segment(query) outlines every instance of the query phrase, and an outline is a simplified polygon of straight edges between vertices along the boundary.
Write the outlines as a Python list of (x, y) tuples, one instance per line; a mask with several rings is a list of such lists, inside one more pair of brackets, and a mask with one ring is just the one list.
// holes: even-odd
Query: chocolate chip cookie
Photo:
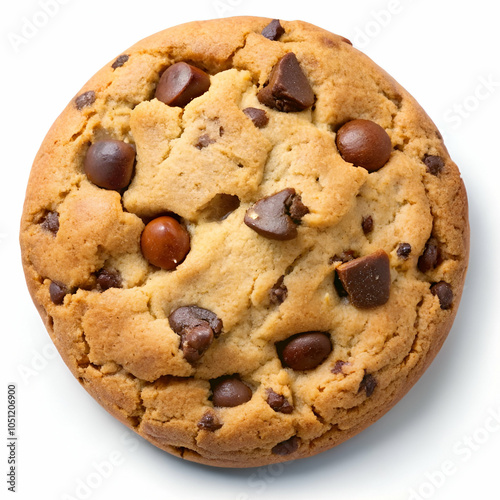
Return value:
[(347, 440), (383, 415), (410, 389), (439, 351), (457, 312), (467, 266), (469, 236), (466, 193), (456, 165), (452, 162), (436, 127), (410, 95), (346, 39), (303, 22), (244, 17), (186, 24), (157, 33), (118, 55), (83, 87), (51, 128), (35, 160), (27, 191), (21, 230), (23, 265), (31, 295), (60, 354), (86, 390), (116, 418), (162, 449), (186, 459), (217, 466), (248, 467), (311, 456)]

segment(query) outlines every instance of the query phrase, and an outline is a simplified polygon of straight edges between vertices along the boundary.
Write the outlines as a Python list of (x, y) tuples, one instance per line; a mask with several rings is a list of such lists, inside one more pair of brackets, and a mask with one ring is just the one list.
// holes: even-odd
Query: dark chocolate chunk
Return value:
[(336, 270), (344, 288), (349, 296), (351, 302), (355, 307), (363, 309), (376, 307), (384, 304), (389, 300), (391, 280), (389, 258), (385, 251), (379, 249), (377, 252), (351, 261), (340, 265)]
[(372, 232), (374, 227), (374, 224), (372, 216), (364, 216), (362, 220), (362, 228), (365, 235), (366, 235)]
[(441, 281), (431, 286), (431, 293), (439, 298), (440, 305), (441, 309), (445, 310), (450, 309), (453, 303), (454, 295), (450, 285), (443, 281)]
[(217, 142), (213, 139), (207, 134), (204, 134), (199, 137), (197, 142), (195, 145), (196, 148), (201, 150), (201, 149), (205, 148), (211, 144)]
[(99, 141), (91, 145), (86, 155), (84, 162), (84, 170), (89, 180), (98, 186), (107, 189), (116, 190), (120, 190), (128, 186), (132, 177), (135, 162), (136, 152), (133, 146), (122, 141), (114, 140), (107, 140), (103, 141)]
[(334, 366), (331, 371), (334, 374), (339, 374), (343, 373), (343, 368), (345, 365), (349, 365), (349, 362), (344, 361), (340, 360), (337, 360)]
[(294, 436), (289, 439), (280, 443), (279, 443), (272, 448), (272, 453), (276, 455), (285, 456), (294, 453), (298, 449), (300, 442), (299, 437)]
[(59, 229), (59, 213), (52, 211), (47, 213), (43, 219), (40, 224), (43, 229), (50, 232), (55, 236)]
[(429, 173), (436, 176), (440, 174), (444, 167), (444, 160), (440, 156), (430, 155), (426, 155), (423, 161), (426, 166)]
[(261, 103), (271, 108), (277, 109), (278, 111), (289, 112), (303, 111), (313, 105), (315, 99), (314, 93), (308, 80), (301, 68), (295, 54), (290, 52), (283, 56), (274, 67), (270, 75), (268, 85), (258, 92), (257, 97)]
[(361, 119), (357, 119), (348, 122), (339, 129), (337, 133), (336, 143), (342, 158), (347, 162), (351, 163), (355, 166), (364, 168), (370, 172), (376, 171), (383, 167), (389, 159), (392, 151), (391, 139), (385, 130), (379, 125), (373, 121)]
[(272, 303), (276, 305), (281, 305), (287, 297), (288, 291), (287, 287), (283, 284), (284, 280), (284, 276), (283, 274), (273, 286), (269, 292), (269, 296)]
[(418, 268), (423, 274), (431, 270), (436, 268), (439, 263), (440, 255), (439, 248), (435, 239), (431, 237), (426, 244), (423, 254), (419, 257), (418, 264)]
[(272, 409), (277, 412), (288, 414), (292, 413), (294, 409), (287, 399), (282, 395), (278, 394), (271, 389), (267, 389), (267, 402)]
[(211, 432), (213, 432), (221, 428), (223, 424), (222, 424), (217, 416), (211, 411), (207, 411), (202, 417), (196, 426), (201, 430), (205, 430)]
[(200, 359), (212, 343), (213, 339), (219, 336), (223, 328), (223, 324), (216, 314), (206, 309), (205, 309), (193, 305), (181, 307), (172, 312), (168, 318), (170, 326), (174, 332), (181, 336), (181, 342), (180, 346), (187, 361), (193, 363)]
[(258, 128), (262, 128), (266, 126), (269, 122), (269, 118), (265, 110), (260, 109), (252, 107), (247, 107), (243, 111), (252, 121), (254, 125)]
[[(247, 210), (244, 220), (245, 224), (259, 234), (267, 238), (277, 240), (290, 240), (295, 238), (298, 233), (296, 227), (302, 216), (308, 213), (308, 209), (302, 204), (300, 196), (298, 196), (293, 188), (288, 188), (273, 195), (264, 198), (260, 200)], [(294, 216), (291, 215), (291, 210), (294, 210)]]
[(59, 305), (63, 303), (65, 295), (69, 292), (66, 286), (53, 280), (50, 284), (49, 289), (50, 298), (54, 304)]
[(408, 243), (400, 243), (396, 252), (398, 257), (404, 260), (408, 259), (412, 249), (410, 244)]
[(360, 391), (363, 390), (365, 391), (367, 397), (370, 397), (373, 393), (377, 385), (377, 381), (373, 375), (371, 374), (365, 373), (360, 385)]
[(163, 269), (170, 270), (174, 270), (184, 259), (190, 250), (190, 237), (188, 232), (177, 220), (172, 217), (166, 216), (161, 216), (149, 222), (146, 226), (141, 236), (141, 249), (144, 256), (150, 263)]
[(356, 252), (353, 250), (347, 250), (349, 251), (344, 251), (339, 255), (336, 254), (328, 260), (330, 265), (334, 263), (335, 262), (343, 262), (341, 263), (349, 262), (355, 259), (356, 257)]
[(85, 107), (91, 106), (95, 101), (96, 100), (96, 96), (95, 92), (91, 90), (84, 93), (76, 97), (75, 102), (76, 107), (79, 111)]
[(197, 97), (205, 93), (210, 88), (210, 79), (209, 75), (200, 69), (184, 62), (178, 62), (169, 67), (162, 75), (157, 86), (155, 97), (159, 100), (170, 106), (184, 107)]
[(122, 284), (122, 279), (120, 273), (116, 269), (110, 268), (102, 268), (97, 274), (96, 278), (98, 287), (100, 291), (104, 291), (113, 288), (120, 288)]
[(114, 62), (113, 61), (112, 68), (115, 69), (122, 66), (128, 61), (129, 57), (130, 56), (126, 54), (122, 54), (124, 55), (120, 55)]
[(328, 356), (332, 350), (332, 345), (330, 337), (327, 333), (319, 332), (308, 332), (299, 334), (293, 336), (283, 342), (278, 344), (277, 349), (283, 364), (295, 370), (310, 370), (315, 368), (321, 364)]
[(213, 394), (213, 398), (212, 399), (215, 406), (220, 407), (233, 407), (238, 406), (247, 402), (252, 398), (252, 391), (248, 386), (236, 377), (230, 377), (214, 383), (212, 390)]
[(273, 41), (277, 41), (285, 32), (285, 31), (278, 19), (274, 19), (262, 30), (261, 34), (266, 38)]

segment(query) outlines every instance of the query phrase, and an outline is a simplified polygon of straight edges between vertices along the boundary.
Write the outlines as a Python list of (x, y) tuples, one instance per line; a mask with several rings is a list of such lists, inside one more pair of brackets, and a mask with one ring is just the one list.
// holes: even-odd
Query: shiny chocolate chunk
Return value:
[(259, 234), (267, 238), (277, 240), (291, 240), (298, 236), (297, 227), (301, 217), (310, 211), (302, 203), (300, 197), (293, 188), (288, 188), (273, 195), (264, 198), (260, 200), (247, 210), (244, 220), (245, 224)]
[(283, 56), (274, 67), (270, 75), (268, 85), (258, 92), (257, 96), (260, 102), (269, 107), (285, 112), (293, 112), (302, 111), (313, 105), (315, 98), (314, 93), (308, 80), (301, 68), (295, 54), (290, 52)]
[(273, 41), (277, 41), (285, 32), (285, 31), (278, 19), (274, 19), (262, 30), (261, 34), (266, 38)]
[(128, 186), (132, 177), (134, 166), (136, 153), (133, 146), (122, 141), (114, 140), (99, 141), (91, 145), (86, 155), (84, 162), (84, 170), (89, 180), (99, 187), (112, 190), (120, 190)]
[(248, 116), (252, 121), (254, 125), (258, 128), (262, 128), (266, 126), (269, 122), (269, 118), (265, 110), (260, 109), (252, 107), (247, 107), (243, 111), (247, 117)]
[(272, 453), (276, 455), (285, 456), (294, 453), (298, 449), (300, 442), (299, 437), (294, 436), (289, 439), (278, 444), (272, 448)]
[(287, 287), (283, 284), (284, 280), (284, 276), (283, 274), (273, 286), (269, 292), (269, 297), (271, 302), (276, 305), (280, 305), (287, 298), (288, 292)]
[(206, 309), (192, 305), (181, 307), (172, 312), (168, 318), (170, 326), (174, 332), (181, 336), (181, 342), (180, 347), (183, 352), (185, 359), (190, 363), (197, 362), (210, 346), (214, 338), (219, 336), (223, 328), (223, 324), (216, 314)]
[(321, 364), (328, 356), (332, 350), (332, 343), (328, 334), (321, 332), (308, 332), (295, 335), (281, 343), (277, 347), (283, 364), (295, 370), (310, 370), (315, 368)]
[(223, 424), (222, 424), (217, 416), (211, 411), (207, 411), (202, 417), (196, 426), (201, 430), (205, 430), (211, 432), (213, 432), (221, 428)]
[(95, 92), (91, 90), (84, 93), (76, 97), (75, 102), (76, 107), (79, 111), (85, 107), (91, 106), (95, 101), (96, 100), (96, 96)]
[(214, 383), (212, 391), (213, 393), (213, 404), (217, 407), (233, 407), (238, 406), (247, 402), (252, 398), (252, 390), (244, 383), (236, 377), (230, 377)]
[(454, 299), (454, 295), (450, 285), (443, 281), (441, 281), (431, 286), (431, 293), (438, 297), (440, 304), (441, 309), (446, 310), (451, 308)]
[(200, 69), (184, 62), (178, 62), (169, 67), (162, 75), (157, 86), (155, 97), (169, 106), (184, 107), (194, 99), (204, 94), (210, 88), (210, 79), (209, 75)]
[(371, 374), (365, 373), (359, 388), (360, 391), (363, 390), (365, 391), (367, 397), (370, 397), (373, 393), (377, 385), (377, 381), (373, 375)]
[(438, 176), (444, 168), (444, 160), (440, 156), (430, 155), (426, 155), (423, 161), (427, 168), (427, 172), (435, 176)]
[(365, 235), (366, 235), (372, 232), (374, 228), (374, 224), (372, 216), (364, 216), (362, 220), (362, 229)]
[(141, 249), (144, 256), (151, 264), (166, 270), (173, 270), (183, 261), (190, 250), (190, 236), (186, 229), (174, 218), (167, 216), (162, 216), (152, 220), (147, 224), (141, 236)]
[(48, 212), (42, 220), (40, 224), (43, 229), (50, 232), (55, 236), (59, 229), (59, 213), (54, 211), (50, 211), (52, 212)]
[(118, 270), (111, 268), (102, 268), (97, 274), (96, 279), (99, 291), (104, 291), (113, 288), (121, 288), (122, 282), (121, 275)]
[(404, 260), (408, 259), (412, 249), (410, 244), (408, 243), (400, 243), (398, 247), (396, 252), (398, 257)]
[(336, 140), (338, 149), (343, 159), (357, 167), (362, 167), (371, 172), (377, 171), (385, 165), (389, 159), (392, 151), (391, 139), (385, 130), (379, 125), (373, 121), (361, 119), (357, 119), (348, 122), (338, 130)]
[(440, 257), (439, 246), (438, 248), (437, 242), (434, 238), (430, 238), (426, 244), (423, 254), (419, 257), (418, 264), (418, 268), (423, 274), (431, 270), (436, 268), (439, 263)]
[(267, 402), (272, 409), (277, 412), (288, 414), (293, 413), (294, 409), (287, 399), (282, 395), (278, 394), (271, 389), (266, 389), (267, 397)]
[(114, 69), (118, 69), (116, 68), (123, 66), (128, 60), (130, 55), (124, 54), (122, 55), (121, 55), (113, 62), (112, 67)]
[(64, 299), (68, 292), (68, 290), (66, 286), (58, 282), (52, 281), (49, 287), (49, 291), (50, 297), (53, 303), (57, 305), (61, 305), (63, 303)]
[(379, 250), (376, 252), (364, 257), (358, 258), (346, 263), (340, 265), (336, 270), (340, 280), (349, 297), (352, 304), (356, 307), (362, 309), (372, 308), (383, 305), (389, 300), (391, 280), (389, 258), (385, 251)]

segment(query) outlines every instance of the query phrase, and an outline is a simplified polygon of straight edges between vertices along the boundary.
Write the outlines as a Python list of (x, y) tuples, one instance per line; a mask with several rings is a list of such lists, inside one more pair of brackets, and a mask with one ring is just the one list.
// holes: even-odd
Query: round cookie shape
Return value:
[(409, 391), (435, 357), (450, 330), (460, 302), (470, 252), (466, 189), (437, 129), (415, 100), (394, 80), (344, 38), (304, 22), (252, 17), (238, 17), (189, 23), (162, 31), (118, 54), (78, 92), (50, 130), (34, 162), (22, 216), (20, 239), (26, 283), (51, 337), (72, 373), (106, 410), (155, 446), (184, 459), (219, 467), (254, 467), (307, 457), (332, 448), (362, 431), (394, 406)]

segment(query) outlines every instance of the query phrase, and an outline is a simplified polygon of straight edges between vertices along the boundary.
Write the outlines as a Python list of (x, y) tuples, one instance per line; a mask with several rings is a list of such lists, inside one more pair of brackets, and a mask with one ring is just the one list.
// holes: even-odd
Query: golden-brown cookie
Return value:
[(313, 455), (352, 437), (387, 412), (414, 384), (440, 349), (457, 311), (467, 267), (469, 236), (466, 191), (435, 125), (405, 90), (345, 39), (306, 23), (242, 17), (186, 24), (168, 29), (139, 42), (97, 73), (74, 98), (51, 128), (35, 160), (27, 191), (21, 229), (23, 263), (29, 290), (50, 334), (67, 365), (89, 393), (113, 415), (160, 448), (187, 459), (216, 466), (243, 467), (261, 465)]

